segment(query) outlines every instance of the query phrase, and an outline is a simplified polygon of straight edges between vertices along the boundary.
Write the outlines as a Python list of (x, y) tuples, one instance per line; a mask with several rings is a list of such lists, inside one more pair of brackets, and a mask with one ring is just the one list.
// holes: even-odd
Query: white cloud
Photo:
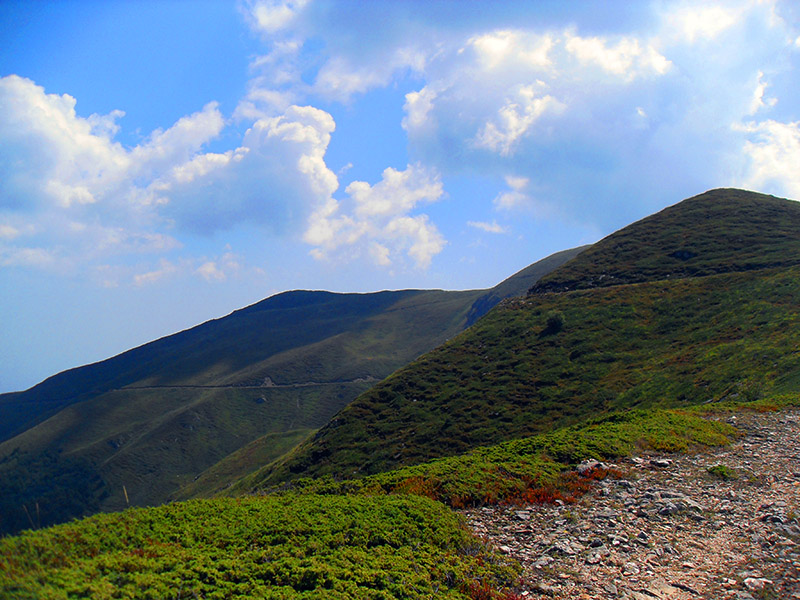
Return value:
[(42, 248), (19, 247), (7, 248), (0, 246), (0, 266), (7, 267), (31, 267), (39, 269), (50, 268), (56, 266), (59, 261), (55, 254), (52, 251)]
[(132, 162), (130, 175), (149, 178), (162, 173), (173, 167), (193, 160), (207, 143), (217, 137), (224, 127), (224, 121), (216, 102), (211, 102), (198, 112), (180, 119), (171, 127), (165, 131), (155, 130), (145, 143), (133, 149), (129, 155)]
[(685, 2), (675, 7), (671, 7), (664, 16), (670, 32), (682, 38), (691, 44), (699, 40), (712, 40), (726, 30), (734, 26), (741, 18), (741, 11), (727, 4), (710, 2), (705, 3)]
[(425, 52), (412, 46), (397, 48), (379, 61), (365, 61), (359, 56), (357, 61), (340, 56), (331, 58), (318, 71), (313, 87), (313, 92), (325, 98), (347, 102), (351, 97), (388, 84), (396, 73), (407, 70), (420, 74), (425, 69), (426, 57)]
[(461, 54), (467, 48), (471, 49), (476, 55), (478, 64), (485, 69), (492, 70), (522, 63), (528, 67), (542, 68), (549, 67), (553, 64), (550, 54), (554, 46), (554, 38), (548, 34), (538, 35), (528, 32), (509, 30), (499, 30), (472, 37), (467, 42), (466, 48), (459, 51)]
[(373, 186), (363, 181), (353, 182), (345, 189), (355, 203), (354, 213), (357, 218), (389, 217), (407, 213), (420, 202), (438, 200), (443, 193), (442, 184), (438, 177), (417, 165), (410, 166), (404, 171), (399, 171), (390, 167), (384, 170), (382, 180)]
[(312, 255), (320, 259), (345, 255), (352, 257), (365, 254), (372, 257), (376, 265), (387, 266), (397, 262), (400, 255), (405, 254), (420, 268), (428, 268), (433, 257), (441, 251), (446, 243), (442, 235), (426, 215), (410, 215), (421, 203), (438, 201), (443, 194), (442, 182), (435, 173), (418, 165), (409, 165), (403, 172), (389, 167), (384, 170), (382, 180), (374, 185), (359, 181), (352, 182), (345, 190), (349, 198), (340, 202), (330, 197), (320, 205), (310, 218), (303, 240), (314, 246)]
[(410, 92), (405, 95), (405, 102), (404, 109), (406, 116), (403, 118), (402, 125), (404, 129), (419, 132), (430, 122), (429, 118), (429, 114), (434, 107), (434, 102), (437, 96), (436, 90), (430, 86), (426, 86), (417, 92)]
[[(180, 119), (171, 127), (153, 132), (140, 144), (127, 150), (113, 139), (121, 112), (85, 118), (77, 115), (75, 98), (48, 93), (28, 79), (12, 76), (0, 79), (0, 181), (0, 216), (3, 265), (46, 266), (56, 264), (89, 265), (146, 253), (169, 254), (183, 248), (178, 240), (185, 231), (212, 233), (245, 223), (262, 227), (278, 235), (297, 235), (304, 229), (313, 207), (325, 202), (338, 187), (338, 178), (326, 165), (324, 156), (336, 125), (329, 113), (309, 106), (290, 106), (280, 114), (257, 119), (245, 132), (238, 147), (222, 152), (204, 152), (204, 147), (221, 133), (226, 123), (216, 103), (209, 103), (200, 111)], [(135, 285), (157, 280), (169, 271), (161, 267), (136, 276)], [(21, 244), (21, 231), (30, 238)], [(210, 267), (197, 274), (211, 275)], [(223, 269), (220, 261), (208, 261)]]
[(290, 26), (305, 6), (309, 4), (309, 0), (258, 0), (246, 3), (245, 13), (249, 18), (250, 24), (255, 30), (269, 34), (275, 33)]
[(599, 66), (603, 71), (618, 76), (627, 81), (631, 81), (638, 77), (651, 74), (662, 75), (668, 71), (671, 65), (670, 61), (663, 56), (651, 45), (643, 46), (638, 39), (631, 37), (623, 37), (612, 44), (610, 40), (599, 37), (592, 37), (588, 38), (566, 33), (565, 49), (583, 64)]
[(768, 98), (765, 100), (764, 96), (768, 85), (764, 80), (763, 82), (764, 73), (760, 71), (758, 73), (758, 82), (754, 90), (750, 106), (749, 114), (754, 115), (762, 108), (775, 106), (777, 103), (777, 98)]
[(208, 282), (219, 282), (223, 281), (227, 278), (223, 270), (219, 268), (215, 262), (211, 261), (206, 261), (195, 271), (200, 275)]
[(12, 240), (20, 235), (21, 233), (16, 227), (6, 224), (0, 224), (0, 239)]
[(105, 193), (117, 186), (130, 165), (130, 160), (125, 150), (109, 136), (117, 129), (113, 122), (123, 114), (118, 111), (105, 116), (94, 115), (86, 119), (77, 116), (75, 110), (76, 100), (68, 95), (45, 94), (43, 88), (22, 77), (11, 75), (0, 79), (0, 178), (4, 183), (0, 198), (0, 206), (19, 208), (47, 204), (67, 208), (74, 204), (90, 204), (95, 202)]
[(800, 122), (782, 123), (771, 119), (760, 123), (749, 123), (740, 128), (748, 137), (743, 149), (748, 162), (747, 170), (741, 186), (790, 197), (794, 199), (800, 199), (800, 135)]
[(506, 176), (505, 181), (510, 190), (499, 194), (494, 200), (495, 208), (507, 210), (520, 208), (529, 205), (533, 201), (526, 191), (530, 183), (529, 179), (524, 177)]
[(565, 105), (549, 94), (541, 95), (537, 90), (546, 87), (541, 81), (534, 85), (522, 86), (498, 111), (497, 115), (483, 127), (476, 137), (475, 146), (486, 148), (499, 153), (504, 156), (511, 154), (520, 138), (529, 133), (533, 125), (546, 113), (558, 113), (564, 110)]
[(134, 275), (133, 282), (135, 286), (140, 287), (146, 285), (150, 285), (176, 274), (179, 270), (178, 265), (175, 264), (163, 258), (159, 263), (159, 267), (157, 269), (143, 273)]
[(229, 250), (221, 256), (213, 260), (209, 260), (202, 263), (194, 272), (199, 275), (208, 282), (212, 283), (225, 281), (237, 274), (243, 269), (239, 256)]
[(162, 213), (191, 229), (203, 232), (224, 230), (243, 222), (261, 224), (277, 234), (300, 229), (312, 207), (324, 202), (338, 187), (338, 177), (327, 167), (324, 157), (336, 124), (329, 113), (312, 107), (291, 106), (280, 116), (258, 119), (244, 134), (241, 146), (224, 154), (201, 155), (187, 163), (179, 165), (154, 184), (154, 188), (169, 198), (169, 202), (160, 209)]
[(429, 266), (433, 257), (444, 249), (446, 242), (436, 227), (429, 222), (428, 215), (408, 216), (395, 217), (383, 229), (388, 238), (396, 242), (400, 248), (407, 250), (408, 255), (415, 260), (417, 267), (424, 269)]
[(501, 234), (508, 233), (508, 229), (500, 225), (495, 221), (491, 223), (485, 222), (468, 221), (467, 225), (474, 228), (479, 229), (488, 233)]

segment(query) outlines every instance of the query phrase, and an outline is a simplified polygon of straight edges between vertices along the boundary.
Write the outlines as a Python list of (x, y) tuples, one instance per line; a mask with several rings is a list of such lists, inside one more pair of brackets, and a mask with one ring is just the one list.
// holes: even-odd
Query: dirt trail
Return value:
[(653, 455), (634, 457), (615, 466), (625, 474), (625, 479), (602, 481), (576, 504), (562, 506), (492, 507), (463, 511), (473, 529), (524, 565), (524, 586), (518, 593), (530, 599), (727, 600), (800, 600), (800, 410), (777, 413), (745, 413), (724, 417), (745, 434), (729, 446), (691, 455)]

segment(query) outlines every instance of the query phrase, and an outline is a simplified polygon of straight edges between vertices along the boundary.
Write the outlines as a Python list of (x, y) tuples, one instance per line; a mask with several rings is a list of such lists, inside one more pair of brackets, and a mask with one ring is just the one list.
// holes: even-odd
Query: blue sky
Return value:
[(279, 291), (301, 288), (359, 292), (407, 288), (483, 289), (555, 251), (594, 241), (639, 218), (707, 189), (731, 185), (800, 199), (800, 14), (792, 2), (773, 0), (618, 2), (369, 2), (312, 0), (67, 2), (0, 2), (0, 383), (0, 392), (24, 389), (60, 370), (92, 362), (250, 304)]

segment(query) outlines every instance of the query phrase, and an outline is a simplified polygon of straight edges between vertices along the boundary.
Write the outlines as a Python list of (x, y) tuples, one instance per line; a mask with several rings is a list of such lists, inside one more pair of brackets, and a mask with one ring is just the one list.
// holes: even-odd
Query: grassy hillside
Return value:
[[(222, 318), (143, 346), (103, 362), (62, 373), (25, 392), (0, 396), (6, 434), (21, 424), (13, 419), (23, 413), (40, 422), (0, 445), (0, 532), (16, 531), (30, 524), (29, 511), (39, 504), (38, 523), (49, 524), (101, 510), (117, 510), (129, 505), (158, 504), (175, 496), (207, 496), (279, 456), (302, 439), (299, 432), (319, 429), (341, 408), (388, 374), (461, 331), (473, 319), (507, 295), (524, 294), (532, 281), (577, 253), (569, 250), (525, 269), (493, 290), (456, 292), (411, 290), (370, 294), (336, 294), (324, 292), (291, 292), (278, 295)], [(46, 490), (45, 483), (59, 480), (58, 494)]]
[[(495, 502), (574, 501), (594, 480), (615, 473), (601, 467), (579, 474), (571, 467), (586, 458), (613, 459), (646, 449), (671, 452), (726, 443), (737, 432), (723, 421), (703, 419), (704, 414), (742, 409), (767, 410), (800, 403), (800, 267), (793, 241), (800, 238), (800, 218), (792, 202), (724, 189), (695, 198), (632, 226), (642, 240), (624, 230), (605, 240), (620, 261), (582, 254), (553, 274), (552, 281), (575, 282), (571, 273), (584, 272), (590, 284), (542, 287), (526, 297), (507, 300), (467, 330), (367, 390), (290, 453), (280, 456), (310, 429), (295, 425), (244, 445), (183, 489), (188, 494), (224, 488), (225, 494), (270, 490), (273, 494), (192, 501), (95, 517), (0, 540), (0, 594), (21, 598), (66, 597), (412, 598), (512, 599), (516, 571), (469, 534), (447, 508)], [(248, 386), (201, 389), (205, 393), (222, 395), (192, 404), (194, 413), (182, 429), (203, 431), (194, 447), (188, 438), (178, 443), (193, 453), (213, 445), (210, 422), (234, 423), (260, 406), (285, 423), (302, 421), (304, 403), (291, 405), (294, 390), (318, 390), (320, 382), (298, 384), (246, 366)], [(60, 488), (82, 480), (87, 502), (106, 503), (92, 474), (92, 451), (108, 443), (99, 426), (78, 437), (66, 418), (56, 437), (74, 450), (62, 455), (13, 451), (0, 463), (36, 466), (51, 459), (74, 461)], [(117, 390), (69, 409), (116, 413), (116, 422), (134, 418), (139, 411), (112, 394), (152, 392), (160, 414), (180, 414), (198, 388), (174, 387)], [(699, 207), (706, 220), (706, 238), (691, 240), (706, 258), (676, 270), (667, 251), (689, 231), (702, 237)], [(169, 460), (171, 438), (155, 436), (143, 419), (140, 439), (160, 450), (150, 468)], [(430, 325), (431, 320), (406, 312), (404, 301), (374, 319)], [(253, 457), (272, 463), (226, 489), (226, 481), (243, 473)], [(732, 249), (727, 231), (745, 236), (740, 256)], [(782, 231), (744, 231), (741, 219)], [(366, 349), (378, 339), (365, 334), (349, 347)], [(36, 526), (43, 506), (31, 504), (26, 516)], [(346, 365), (308, 367), (329, 374)], [(615, 286), (591, 275), (613, 273)], [(179, 431), (163, 420), (165, 436)], [(676, 258), (688, 265), (699, 253)], [(465, 321), (475, 299), (459, 313)]]
[[(5, 439), (32, 426), (66, 406), (127, 386), (215, 385), (229, 383), (241, 369), (293, 349), (313, 345), (346, 332), (362, 328), (364, 321), (403, 300), (424, 294), (420, 291), (385, 292), (373, 294), (343, 294), (298, 291), (279, 294), (220, 319), (213, 320), (193, 328), (144, 345), (104, 361), (70, 370), (54, 376), (25, 392), (0, 395), (0, 407), (13, 418), (5, 420), (0, 431)], [(463, 299), (469, 303), (475, 297)]]
[[(699, 204), (714, 219), (707, 238), (692, 242), (709, 256), (724, 256), (728, 267), (706, 267), (710, 275), (662, 279), (665, 242), (654, 245), (652, 281), (551, 294), (537, 294), (501, 305), (468, 331), (386, 379), (342, 410), (330, 423), (283, 460), (269, 466), (257, 476), (264, 486), (300, 476), (330, 475), (347, 478), (377, 473), (441, 456), (454, 456), (474, 447), (576, 424), (587, 418), (630, 407), (676, 407), (735, 398), (756, 399), (768, 392), (794, 390), (800, 381), (800, 266), (788, 266), (800, 256), (793, 250), (800, 237), (800, 215), (794, 202), (740, 193), (743, 205), (752, 207), (744, 214), (727, 195), (720, 201), (715, 193), (685, 202), (646, 221), (648, 230), (658, 230), (661, 239), (684, 240), (685, 229), (680, 207), (686, 207), (686, 219), (694, 228)], [(740, 219), (753, 223), (772, 223), (775, 214), (785, 215), (782, 236), (761, 233), (763, 257), (760, 261), (753, 240), (743, 250), (747, 259), (729, 255), (726, 228), (733, 232), (746, 229)], [(592, 264), (590, 249), (551, 275), (557, 279), (561, 271)], [(622, 232), (606, 239), (621, 238), (635, 246), (635, 238)], [(748, 270), (727, 268), (734, 264), (749, 264)], [(639, 268), (648, 261), (637, 252)], [(756, 209), (763, 200), (764, 215)], [(642, 231), (641, 222), (630, 227)]]
[(797, 231), (800, 218), (800, 203), (738, 189), (716, 189), (683, 201), (635, 223), (598, 242), (567, 264), (537, 281), (531, 291), (535, 293), (554, 292), (673, 278), (679, 278), (800, 264), (800, 238)]
[(260, 437), (234, 452), (204, 471), (193, 480), (176, 491), (171, 497), (176, 500), (184, 500), (200, 497), (209, 497), (219, 493), (229, 488), (232, 482), (240, 481), (247, 476), (259, 466), (269, 464), (291, 450), (313, 433), (313, 429), (293, 429), (285, 432), (268, 434)]

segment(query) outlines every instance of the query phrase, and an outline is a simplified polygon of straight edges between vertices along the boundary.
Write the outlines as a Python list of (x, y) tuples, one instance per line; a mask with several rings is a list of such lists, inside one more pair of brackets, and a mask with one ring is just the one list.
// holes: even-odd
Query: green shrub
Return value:
[(735, 470), (727, 466), (721, 464), (717, 464), (707, 468), (707, 472), (714, 477), (726, 481), (738, 479), (739, 475)]

